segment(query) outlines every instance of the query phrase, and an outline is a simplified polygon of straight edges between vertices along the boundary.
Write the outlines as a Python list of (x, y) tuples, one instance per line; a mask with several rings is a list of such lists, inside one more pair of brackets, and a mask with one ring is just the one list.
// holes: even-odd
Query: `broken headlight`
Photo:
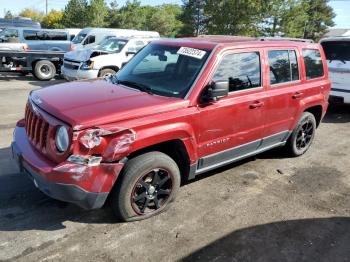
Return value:
[(89, 60), (90, 61), (83, 62), (81, 65), (80, 69), (83, 70), (89, 70), (93, 69), (94, 62)]

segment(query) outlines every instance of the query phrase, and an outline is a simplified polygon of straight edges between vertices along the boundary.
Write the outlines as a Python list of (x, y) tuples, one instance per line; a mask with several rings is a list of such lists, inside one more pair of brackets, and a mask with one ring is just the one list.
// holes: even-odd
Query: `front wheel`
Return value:
[(163, 153), (154, 151), (136, 157), (128, 161), (123, 172), (121, 179), (113, 190), (111, 197), (111, 201), (112, 207), (116, 215), (123, 221), (132, 221), (145, 219), (160, 213), (166, 209), (175, 197), (180, 186), (180, 171), (175, 161), (167, 155)]
[(309, 112), (304, 112), (301, 117), (298, 123), (292, 133), (287, 145), (287, 148), (289, 152), (292, 156), (299, 156), (303, 154), (308, 150), (312, 143), (314, 139), (316, 128), (316, 121), (314, 115)]

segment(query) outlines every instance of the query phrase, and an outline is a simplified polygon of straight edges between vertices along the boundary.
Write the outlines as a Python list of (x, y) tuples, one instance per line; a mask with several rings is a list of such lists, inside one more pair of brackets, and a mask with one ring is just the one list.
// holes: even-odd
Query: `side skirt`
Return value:
[(223, 166), (246, 158), (256, 155), (269, 150), (273, 148), (280, 147), (285, 145), (292, 131), (284, 131), (279, 133), (242, 145), (219, 152), (199, 159), (196, 164), (192, 165), (190, 169), (189, 179), (193, 179), (197, 175)]

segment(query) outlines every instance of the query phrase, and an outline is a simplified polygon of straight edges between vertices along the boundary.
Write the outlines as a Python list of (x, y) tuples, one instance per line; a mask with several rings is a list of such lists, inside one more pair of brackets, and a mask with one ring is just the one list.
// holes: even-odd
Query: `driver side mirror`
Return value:
[(136, 53), (136, 51), (131, 50), (127, 50), (129, 51), (126, 51), (125, 55), (126, 53), (126, 56), (132, 55), (135, 55)]
[(216, 101), (220, 98), (227, 96), (229, 92), (229, 82), (227, 81), (220, 81), (216, 82), (212, 81), (207, 87), (205, 91), (202, 96), (202, 99), (200, 99), (204, 102), (212, 102)]

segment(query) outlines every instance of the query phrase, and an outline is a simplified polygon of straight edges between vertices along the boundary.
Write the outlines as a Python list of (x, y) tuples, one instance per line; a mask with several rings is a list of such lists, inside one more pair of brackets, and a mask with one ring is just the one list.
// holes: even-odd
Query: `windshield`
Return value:
[(333, 42), (323, 42), (322, 45), (324, 49), (327, 60), (331, 61), (335, 60), (342, 61), (344, 64), (350, 61), (350, 41), (335, 41)]
[(150, 44), (144, 48), (120, 70), (116, 76), (118, 83), (152, 93), (170, 97), (185, 97), (190, 88), (198, 75), (209, 55), (212, 50), (203, 50), (185, 47), (156, 44)]
[(101, 42), (98, 48), (99, 50), (104, 51), (116, 53), (119, 53), (122, 49), (127, 43), (129, 41), (115, 38), (111, 38), (109, 39), (104, 40), (106, 41)]
[(74, 37), (72, 41), (72, 43), (77, 44), (82, 42), (87, 35), (86, 33), (80, 33)]

